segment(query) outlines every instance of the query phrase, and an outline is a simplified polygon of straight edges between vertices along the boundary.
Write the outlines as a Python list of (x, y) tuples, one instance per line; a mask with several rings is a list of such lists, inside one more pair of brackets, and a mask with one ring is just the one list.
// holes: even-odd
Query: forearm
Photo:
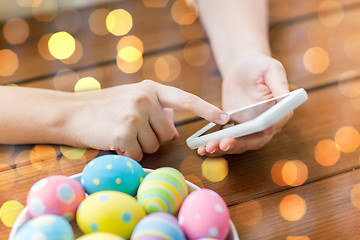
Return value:
[(70, 140), (65, 139), (67, 133), (64, 130), (69, 121), (68, 117), (76, 105), (74, 101), (72, 101), (75, 94), (71, 93), (50, 90), (15, 87), (0, 86), (0, 144), (15, 144), (38, 143), (49, 143), (62, 144)]
[(198, 3), (200, 18), (205, 28), (211, 44), (218, 65), (222, 74), (225, 75), (229, 66), (231, 65), (235, 58), (245, 58), (256, 53), (260, 53), (270, 55), (270, 49), (268, 39), (267, 0), (228, 0), (224, 1), (216, 0), (199, 0)]

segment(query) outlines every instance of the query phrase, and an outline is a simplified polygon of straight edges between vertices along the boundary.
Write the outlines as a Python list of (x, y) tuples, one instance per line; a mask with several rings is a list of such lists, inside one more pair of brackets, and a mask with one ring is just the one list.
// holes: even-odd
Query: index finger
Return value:
[(171, 108), (179, 110), (184, 110), (189, 111), (211, 122), (222, 125), (226, 123), (230, 120), (230, 116), (228, 114), (217, 107), (192, 94), (179, 89), (174, 87), (159, 84), (155, 84), (155, 88), (158, 99), (161, 105), (165, 108)]

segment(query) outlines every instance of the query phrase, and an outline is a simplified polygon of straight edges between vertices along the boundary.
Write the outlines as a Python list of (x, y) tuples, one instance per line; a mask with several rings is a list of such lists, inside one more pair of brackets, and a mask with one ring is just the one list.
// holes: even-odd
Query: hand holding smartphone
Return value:
[(262, 131), (272, 126), (303, 103), (308, 99), (307, 92), (301, 88), (283, 95), (260, 102), (228, 112), (231, 117), (232, 121), (231, 123), (224, 126), (217, 125), (213, 123), (208, 124), (188, 138), (186, 141), (189, 148), (194, 149), (204, 145), (211, 140), (219, 140), (225, 137), (231, 137), (235, 138)]

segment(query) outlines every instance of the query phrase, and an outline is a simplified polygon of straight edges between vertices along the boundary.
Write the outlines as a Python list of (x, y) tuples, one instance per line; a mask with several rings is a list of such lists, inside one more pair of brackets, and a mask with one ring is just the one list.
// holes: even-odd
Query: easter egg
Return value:
[(32, 219), (22, 225), (19, 230), (15, 237), (15, 240), (31, 240), (35, 239), (48, 240), (73, 240), (74, 236), (73, 231), (70, 224), (65, 218), (55, 215), (47, 214), (49, 215), (43, 215)]
[(225, 202), (219, 194), (209, 189), (201, 189), (191, 192), (185, 199), (179, 211), (178, 218), (179, 223), (186, 236), (190, 240), (194, 240), (204, 238), (214, 238), (220, 240), (224, 240), (227, 236), (230, 229), (230, 218), (229, 211)]
[(77, 240), (125, 240), (125, 239), (121, 237), (110, 233), (105, 233), (97, 232), (95, 233), (87, 234), (83, 236), (76, 239)]
[(124, 156), (110, 154), (98, 157), (89, 162), (85, 167), (82, 172), (81, 183), (87, 193), (90, 194), (101, 191), (107, 190), (111, 190), (123, 192), (133, 196), (135, 196), (138, 188), (141, 182), (145, 178), (145, 173), (143, 169), (139, 163), (132, 159)]
[(167, 213), (157, 212), (158, 213), (153, 213), (140, 220), (140, 221), (136, 226), (131, 236), (131, 240), (161, 240), (166, 239), (181, 240), (185, 240), (185, 236), (182, 230), (178, 224), (177, 219), (172, 215)]
[(62, 175), (54, 175), (42, 179), (38, 181), (31, 187), (29, 192), (27, 196), (27, 206), (29, 210), (30, 215), (33, 217), (39, 216), (45, 214), (54, 214), (65, 217), (66, 219), (71, 220), (73, 219), (76, 213), (76, 210), (81, 201), (85, 198), (85, 192), (80, 183), (75, 180)]
[(138, 190), (137, 198), (140, 204), (144, 208), (147, 213), (160, 212), (166, 212), (171, 214), (176, 215), (184, 199), (188, 193), (188, 189), (185, 180), (184, 176), (177, 170), (173, 168), (168, 167), (164, 167), (153, 171), (145, 177)]
[(76, 218), (78, 225), (82, 231), (86, 234), (94, 232), (103, 232), (116, 234), (126, 239), (129, 239), (135, 226), (146, 214), (144, 210), (136, 200), (134, 197), (124, 193), (116, 191), (100, 191), (102, 192), (97, 192), (88, 196), (80, 205), (77, 212)]

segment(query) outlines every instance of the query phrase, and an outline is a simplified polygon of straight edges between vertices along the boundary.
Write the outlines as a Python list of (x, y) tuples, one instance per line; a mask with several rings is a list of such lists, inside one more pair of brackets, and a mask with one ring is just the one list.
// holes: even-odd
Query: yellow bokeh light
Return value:
[(137, 37), (133, 35), (127, 35), (129, 36), (125, 36), (120, 39), (117, 45), (117, 52), (121, 51), (123, 48), (128, 47), (133, 47), (137, 49), (137, 50), (141, 52), (141, 55), (144, 51), (144, 49), (142, 41)]
[(236, 208), (236, 212), (237, 212), (241, 213), (237, 215), (237, 220), (240, 224), (248, 227), (253, 226), (254, 226), (260, 222), (262, 218), (263, 214), (262, 208), (258, 201), (254, 200), (250, 200), (250, 201), (243, 203), (239, 204)]
[(67, 146), (60, 146), (60, 150), (63, 155), (68, 159), (73, 160), (81, 159), (85, 153), (86, 151), (86, 149), (84, 148), (79, 148)]
[(160, 8), (165, 7), (167, 5), (168, 1), (169, 0), (142, 0), (144, 5), (147, 7)]
[(38, 42), (38, 49), (40, 56), (49, 61), (55, 60), (55, 59), (51, 54), (49, 50), (48, 44), (49, 40), (52, 35), (53, 34), (45, 34), (47, 35), (43, 35)]
[(32, 5), (32, 14), (35, 19), (41, 22), (50, 22), (54, 20), (57, 15), (58, 11), (58, 7), (57, 2), (56, 0), (44, 0), (42, 1), (34, 1)]
[[(334, 27), (340, 24), (344, 17), (344, 12), (342, 6), (339, 1), (335, 0), (326, 0), (322, 1), (318, 8), (318, 15), (320, 22), (324, 25), (328, 27)], [(331, 9), (331, 13), (329, 13), (328, 9)]]
[(193, 23), (196, 19), (198, 15), (196, 4), (191, 4), (186, 2), (186, 0), (176, 0), (173, 4), (171, 8), (171, 15), (174, 21), (180, 25), (189, 25)]
[(75, 50), (72, 55), (68, 58), (60, 60), (62, 61), (62, 62), (69, 65), (78, 63), (81, 58), (82, 58), (83, 54), (83, 48), (81, 42), (75, 39)]
[(2, 49), (4, 50), (0, 50), (0, 76), (2, 76), (4, 77), (13, 75), (18, 68), (19, 66), (18, 58), (16, 54), (12, 51), (8, 49)]
[(1, 206), (0, 211), (0, 217), (5, 226), (9, 227), (13, 227), (14, 224), (18, 216), (24, 208), (24, 206), (20, 203), (19, 202), (14, 200), (11, 200), (6, 202)]
[(136, 48), (131, 46), (129, 47), (125, 47), (119, 50), (118, 54), (118, 58), (119, 58), (128, 63), (134, 62), (142, 58), (142, 53)]
[(0, 191), (5, 191), (11, 189), (16, 179), (15, 173), (11, 167), (9, 166), (4, 164), (0, 164)]
[(329, 139), (324, 139), (326, 140), (322, 140), (316, 145), (315, 150), (315, 160), (320, 164), (323, 166), (331, 166), (337, 163), (337, 162), (340, 158), (340, 152), (337, 145), (336, 144), (333, 140)]
[(271, 173), (272, 178), (273, 182), (280, 186), (285, 186), (287, 185), (283, 179), (282, 172), (283, 166), (289, 161), (285, 160), (279, 160), (272, 166)]
[(54, 147), (50, 145), (35, 145), (33, 149), (30, 152), (30, 159), (31, 163), (36, 169), (41, 170), (48, 170), (52, 168), (55, 164), (57, 159), (57, 153)]
[(137, 72), (142, 66), (143, 64), (143, 58), (142, 56), (137, 60), (133, 62), (129, 62), (125, 61), (120, 57), (119, 58), (119, 53), (117, 56), (117, 65), (120, 70), (125, 73), (129, 74)]
[(12, 18), (6, 21), (3, 27), (3, 33), (5, 38), (9, 43), (14, 44), (14, 45), (23, 43), (28, 38), (29, 34), (29, 26), (27, 22), (21, 18)]
[(170, 82), (176, 80), (180, 74), (181, 72), (181, 65), (178, 59), (175, 57), (171, 55), (164, 55), (164, 56), (157, 58), (154, 64), (154, 70), (155, 74), (159, 80), (166, 82)]
[(210, 48), (208, 44), (200, 40), (193, 40), (188, 42), (185, 46), (183, 50), (183, 55), (185, 60), (189, 65), (197, 67), (202, 66), (209, 60), (210, 56)]
[(290, 186), (299, 186), (301, 185), (307, 180), (308, 176), (308, 169), (306, 165), (301, 161), (297, 160), (293, 160), (291, 161), (287, 161), (282, 168), (281, 173), (282, 171), (282, 177), (285, 183)]
[(227, 161), (223, 158), (212, 158), (208, 157), (203, 161), (202, 166), (202, 173), (205, 178), (212, 182), (219, 182), (225, 179), (225, 178), (228, 174), (228, 165)]
[(360, 144), (360, 135), (358, 131), (354, 127), (350, 126), (345, 126), (338, 129), (335, 135), (335, 141), (341, 152), (348, 153), (355, 151), (359, 146)]
[(89, 77), (83, 77), (85, 78), (81, 78), (76, 84), (74, 88), (74, 92), (78, 93), (79, 92), (83, 92), (97, 90), (101, 89), (101, 85), (95, 78)]
[(133, 22), (132, 17), (130, 13), (123, 9), (117, 9), (112, 11), (108, 14), (108, 15), (106, 19), (106, 25), (109, 32), (116, 36), (121, 36), (127, 34), (131, 29), (133, 25)]
[(356, 208), (360, 209), (360, 183), (357, 184), (352, 188), (351, 193), (351, 199), (352, 203)]
[(89, 17), (89, 26), (92, 32), (100, 36), (104, 35), (109, 34), (109, 32), (106, 26), (106, 19), (110, 12), (108, 9), (100, 8), (102, 9), (97, 9), (93, 11)]
[(270, 35), (271, 43), (273, 47), (277, 50), (284, 51), (290, 50), (291, 48), (295, 46), (297, 40), (297, 36), (296, 32), (292, 26), (285, 24), (278, 24), (271, 28)]
[(318, 47), (314, 47), (309, 49), (305, 52), (305, 53), (303, 57), (303, 62), (305, 67), (310, 73), (317, 74), (324, 72), (328, 67), (329, 65), (329, 56), (327, 52), (322, 48)]
[(279, 206), (281, 215), (283, 218), (289, 221), (297, 221), (299, 220), (305, 215), (306, 211), (306, 203), (304, 199), (297, 195), (293, 194), (294, 195), (289, 195), (283, 198), (281, 201)]
[(69, 58), (74, 52), (76, 47), (75, 39), (68, 33), (63, 31), (62, 32), (58, 32), (52, 35), (49, 40), (48, 45), (49, 51), (54, 58), (58, 59), (65, 59)]
[(66, 91), (72, 91), (74, 88), (79, 79), (79, 75), (75, 72), (69, 69), (64, 69), (57, 72), (53, 79), (53, 87), (55, 90)]

